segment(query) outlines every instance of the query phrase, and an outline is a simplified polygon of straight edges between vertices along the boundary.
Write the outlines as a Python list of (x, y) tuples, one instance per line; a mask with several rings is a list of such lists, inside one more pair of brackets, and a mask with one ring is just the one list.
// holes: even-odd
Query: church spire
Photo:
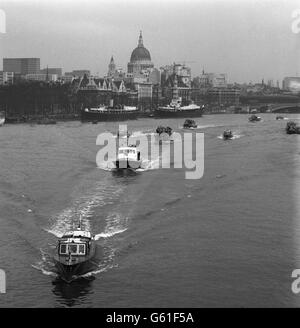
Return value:
[(113, 56), (111, 56), (110, 64), (108, 66), (108, 76), (110, 76), (114, 75), (114, 74), (116, 70), (116, 65), (115, 65)]
[(143, 47), (143, 42), (142, 31), (140, 31), (140, 34), (138, 44), (139, 47)]

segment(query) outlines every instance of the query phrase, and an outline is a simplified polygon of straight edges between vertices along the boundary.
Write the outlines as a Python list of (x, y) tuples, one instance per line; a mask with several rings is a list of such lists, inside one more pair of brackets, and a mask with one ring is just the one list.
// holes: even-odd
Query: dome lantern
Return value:
[(142, 31), (140, 31), (140, 34), (138, 43), (138, 47), (143, 47), (143, 40), (142, 35)]

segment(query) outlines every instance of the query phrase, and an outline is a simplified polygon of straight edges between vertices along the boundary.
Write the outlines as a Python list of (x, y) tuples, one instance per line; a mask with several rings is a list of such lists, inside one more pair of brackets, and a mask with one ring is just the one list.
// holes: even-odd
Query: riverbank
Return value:
[(37, 115), (33, 116), (34, 115), (26, 116), (10, 116), (6, 117), (6, 119), (5, 123), (8, 124), (29, 123), (35, 123), (48, 122), (53, 121), (51, 122), (58, 121), (63, 121), (61, 122), (69, 121), (73, 121), (80, 120), (81, 116), (78, 114), (58, 114), (54, 115), (49, 115), (45, 116), (41, 115)]

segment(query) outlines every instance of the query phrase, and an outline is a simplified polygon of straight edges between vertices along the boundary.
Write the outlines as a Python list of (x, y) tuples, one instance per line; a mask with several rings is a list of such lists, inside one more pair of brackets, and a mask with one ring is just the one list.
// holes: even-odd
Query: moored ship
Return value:
[(137, 107), (133, 106), (118, 105), (113, 107), (108, 107), (99, 105), (101, 106), (96, 107), (92, 107), (86, 108), (83, 111), (82, 109), (81, 118), (82, 121), (90, 122), (113, 121), (137, 120), (139, 113)]
[(159, 107), (156, 109), (154, 113), (155, 117), (161, 117), (170, 118), (175, 117), (173, 118), (180, 117), (201, 117), (203, 113), (203, 109), (199, 106), (194, 104), (192, 104), (185, 106), (181, 106), (181, 100), (180, 97), (177, 101), (173, 99), (169, 106)]
[(185, 106), (182, 105), (182, 98), (178, 97), (177, 76), (175, 75), (173, 94), (173, 98), (170, 104), (166, 106), (161, 106), (157, 108), (154, 112), (154, 116), (160, 118), (170, 118), (183, 117), (187, 118), (192, 117), (201, 117), (203, 112), (203, 107), (201, 107), (193, 103), (190, 104)]

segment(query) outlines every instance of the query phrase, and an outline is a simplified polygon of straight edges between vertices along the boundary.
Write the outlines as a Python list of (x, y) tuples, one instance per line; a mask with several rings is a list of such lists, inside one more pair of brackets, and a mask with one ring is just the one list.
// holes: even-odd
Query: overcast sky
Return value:
[(0, 34), (0, 66), (2, 70), (2, 57), (41, 57), (41, 67), (62, 67), (64, 72), (76, 69), (89, 69), (95, 74), (105, 75), (112, 54), (118, 67), (126, 69), (132, 50), (137, 46), (139, 31), (143, 31), (144, 45), (150, 52), (155, 68), (177, 61), (184, 61), (191, 66), (193, 76), (199, 75), (203, 69), (208, 72), (227, 73), (231, 82), (253, 82), (271, 79), (280, 80), (285, 76), (300, 75), (300, 34), (292, 33), (293, 11), (300, 8), (300, 1), (294, 0), (188, 0), (85, 0), (17, 0), (0, 0), (0, 8), (6, 12), (6, 34)]

